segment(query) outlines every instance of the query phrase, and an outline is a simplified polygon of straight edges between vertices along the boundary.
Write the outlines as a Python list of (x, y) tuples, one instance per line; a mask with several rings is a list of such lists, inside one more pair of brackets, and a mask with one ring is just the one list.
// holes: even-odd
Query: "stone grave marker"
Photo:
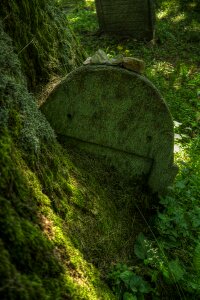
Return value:
[(115, 167), (122, 175), (131, 179), (144, 177), (147, 183), (153, 191), (162, 194), (166, 191), (167, 186), (172, 183), (177, 172), (177, 168), (173, 163), (173, 152), (174, 142), (173, 123), (171, 115), (165, 102), (157, 90), (149, 80), (135, 72), (117, 66), (101, 65), (88, 65), (79, 68), (68, 75), (55, 89), (49, 97), (41, 109), (58, 135), (64, 136), (69, 143), (73, 142), (76, 146), (100, 156), (104, 157), (107, 162)]
[(155, 16), (154, 11), (153, 0), (96, 0), (96, 7), (97, 13), (100, 29), (100, 31), (111, 34), (122, 36), (131, 36), (137, 39), (141, 40), (143, 39), (148, 40), (152, 40), (154, 36), (154, 30)]

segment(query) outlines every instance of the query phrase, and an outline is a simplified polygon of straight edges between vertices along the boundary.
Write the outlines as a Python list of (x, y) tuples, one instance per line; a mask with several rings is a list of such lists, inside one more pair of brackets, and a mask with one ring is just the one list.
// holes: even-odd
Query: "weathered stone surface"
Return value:
[(77, 146), (102, 156), (113, 165), (125, 176), (132, 178), (145, 176), (148, 184), (154, 192), (163, 193), (167, 186), (171, 184), (177, 172), (177, 167), (173, 165), (173, 146), (174, 142), (173, 125), (172, 119), (166, 104), (155, 87), (144, 77), (136, 73), (122, 68), (102, 65), (89, 65), (80, 68), (73, 72), (57, 87), (43, 106), (42, 110), (57, 134), (64, 136), (69, 142), (73, 141)]
[(144, 39), (149, 40), (153, 39), (154, 33), (154, 26), (155, 20), (154, 13), (153, 0), (96, 0), (96, 6), (98, 18), (99, 22), (100, 30), (107, 33), (124, 36), (131, 36), (137, 39)]
[(143, 60), (142, 62), (142, 60), (131, 57), (123, 57), (123, 64), (122, 62), (123, 67), (132, 71), (134, 71), (141, 74), (144, 73), (145, 69), (145, 64)]

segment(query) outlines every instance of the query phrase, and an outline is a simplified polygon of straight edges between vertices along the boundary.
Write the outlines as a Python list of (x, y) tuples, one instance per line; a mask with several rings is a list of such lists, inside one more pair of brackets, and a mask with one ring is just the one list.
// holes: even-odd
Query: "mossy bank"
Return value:
[[(135, 213), (133, 198), (144, 200), (139, 189), (124, 182), (115, 172), (96, 159), (74, 150), (63, 149), (57, 142), (53, 131), (37, 107), (36, 100), (29, 90), (35, 91), (37, 84), (48, 82), (54, 74), (60, 75), (65, 74), (77, 65), (84, 56), (80, 49), (78, 42), (69, 29), (62, 30), (67, 24), (52, 1), (35, 1), (31, 4), (27, 1), (23, 1), (19, 4), (15, 1), (3, 1), (1, 5), (0, 42), (0, 105), (0, 224), (0, 299), (116, 299), (104, 280), (111, 265), (117, 262), (125, 262), (132, 261), (133, 246), (136, 235), (142, 230), (142, 222)], [(46, 20), (43, 25), (39, 26), (42, 20)], [(54, 48), (50, 47), (55, 40)], [(47, 33), (51, 35), (48, 39)], [(27, 17), (32, 14), (31, 18)]]

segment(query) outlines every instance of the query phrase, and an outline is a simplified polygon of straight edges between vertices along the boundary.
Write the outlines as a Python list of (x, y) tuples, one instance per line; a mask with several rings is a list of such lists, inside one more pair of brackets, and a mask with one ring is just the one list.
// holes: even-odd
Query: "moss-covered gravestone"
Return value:
[(174, 139), (172, 118), (166, 104), (155, 87), (144, 77), (134, 72), (118, 67), (103, 65), (89, 65), (79, 68), (70, 74), (54, 91), (43, 106), (42, 110), (57, 134), (65, 136), (67, 141), (73, 141), (79, 147), (103, 157), (112, 165), (121, 172), (123, 176), (130, 178), (139, 178), (144, 176), (148, 184), (154, 192), (163, 193), (168, 185), (172, 183), (178, 169), (173, 164), (173, 149)]
[(100, 30), (107, 33), (124, 36), (131, 36), (137, 39), (144, 39), (149, 40), (153, 39), (154, 31), (154, 23), (155, 19), (154, 14), (153, 0), (96, 0), (96, 6), (97, 14), (99, 22)]

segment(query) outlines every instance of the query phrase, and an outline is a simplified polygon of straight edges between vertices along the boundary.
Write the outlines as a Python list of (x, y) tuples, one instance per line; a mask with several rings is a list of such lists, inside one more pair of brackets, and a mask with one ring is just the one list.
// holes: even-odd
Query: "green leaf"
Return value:
[(143, 233), (140, 233), (137, 238), (136, 242), (134, 246), (134, 252), (137, 257), (143, 260), (147, 257), (147, 249), (146, 245), (145, 240), (147, 240), (145, 236), (144, 237)]
[(124, 271), (124, 272), (119, 275), (121, 276), (119, 276), (122, 281), (126, 284), (129, 285), (131, 279), (134, 274), (132, 271), (126, 270), (128, 271)]
[(145, 281), (143, 279), (140, 285), (139, 290), (141, 293), (148, 293), (152, 290), (151, 289), (150, 285)]
[(172, 276), (172, 280), (174, 283), (174, 281), (176, 282), (180, 280), (183, 276), (185, 272), (185, 271), (181, 265), (180, 264), (178, 259), (174, 260), (173, 260), (169, 262), (169, 267), (170, 273), (168, 273)]
[(140, 291), (138, 292), (142, 293), (148, 293), (152, 290), (151, 289), (150, 285), (146, 281), (142, 279), (143, 278), (134, 274), (135, 275), (131, 277), (129, 285), (131, 290), (134, 292)]
[(137, 300), (137, 297), (131, 293), (125, 292), (123, 296), (123, 300)]
[(138, 288), (140, 284), (140, 278), (136, 275), (132, 277), (129, 284), (130, 289), (134, 292), (137, 292), (138, 290)]

